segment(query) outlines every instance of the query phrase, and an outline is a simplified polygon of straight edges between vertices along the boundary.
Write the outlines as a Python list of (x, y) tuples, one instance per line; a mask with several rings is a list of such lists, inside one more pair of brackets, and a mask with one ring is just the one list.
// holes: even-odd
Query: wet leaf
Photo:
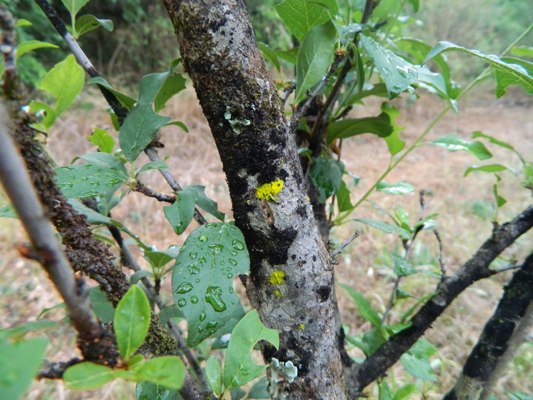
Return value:
[(466, 151), (478, 158), (478, 159), (483, 160), (488, 159), (492, 157), (492, 155), (489, 151), (484, 144), (478, 141), (469, 141), (461, 138), (454, 134), (450, 134), (436, 139), (431, 142), (432, 144), (443, 147), (453, 152), (458, 151)]
[(379, 181), (376, 187), (377, 191), (389, 194), (396, 195), (402, 195), (411, 193), (416, 189), (412, 185), (405, 181), (399, 182), (395, 184), (391, 184), (383, 181)]
[(327, 198), (335, 194), (339, 189), (341, 185), (344, 166), (341, 162), (335, 160), (327, 156), (321, 155), (315, 159), (310, 172), (311, 181), (317, 189), (319, 193), (320, 202), (324, 203)]
[(331, 20), (336, 15), (338, 8), (336, 0), (285, 0), (276, 6), (277, 11), (285, 25), (288, 29), (299, 41), (303, 40), (305, 35), (314, 27)]
[(174, 300), (183, 312), (188, 322), (188, 336), (187, 341), (189, 346), (195, 346), (211, 335), (227, 333), (234, 325), (242, 310), (238, 296), (234, 293), (233, 280), (239, 274), (247, 273), (249, 269), (249, 258), (242, 233), (235, 225), (222, 223), (211, 223), (198, 228), (189, 235), (181, 249), (173, 269), (172, 285)]
[(135, 364), (132, 369), (135, 373), (135, 381), (148, 381), (165, 387), (169, 389), (179, 389), (183, 385), (186, 369), (181, 359), (176, 356), (164, 356), (160, 357), (156, 357), (146, 361)]

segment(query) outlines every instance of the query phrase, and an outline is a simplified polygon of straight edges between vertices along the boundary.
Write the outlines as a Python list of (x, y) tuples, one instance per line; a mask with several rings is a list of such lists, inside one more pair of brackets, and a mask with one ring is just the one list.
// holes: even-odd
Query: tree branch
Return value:
[(348, 386), (357, 393), (381, 376), (415, 343), (458, 295), (475, 281), (491, 276), (497, 272), (489, 269), (489, 264), (506, 248), (515, 242), (517, 238), (530, 229), (533, 225), (533, 206), (530, 206), (511, 221), (504, 224), (494, 230), (491, 236), (463, 266), (457, 273), (445, 279), (438, 285), (435, 296), (420, 309), (411, 320), (411, 326), (393, 336), (381, 347), (361, 364), (354, 365), (347, 373)]
[(85, 346), (92, 348), (83, 355), (90, 355), (94, 352), (101, 354), (105, 353), (108, 349), (102, 349), (99, 342), (103, 332), (98, 321), (91, 308), (88, 298), (88, 290), (82, 278), (75, 279), (73, 272), (55, 237), (54, 232), (34, 189), (24, 164), (8, 132), (8, 115), (2, 103), (0, 103), (0, 176), (6, 192), (19, 216), (32, 244), (32, 248), (27, 248), (22, 252), (38, 261), (45, 270), (64, 301), (73, 325), (76, 330), (81, 341), (86, 342)]
[(464, 366), (462, 373), (453, 389), (443, 399), (450, 400), (464, 399), (479, 400), (484, 389), (489, 394), (486, 388), (489, 381), (495, 381), (498, 377), (494, 373), (499, 361), (508, 349), (512, 350), (508, 344), (519, 327), (528, 307), (533, 303), (533, 253), (531, 253), (519, 270), (515, 272), (509, 284), (505, 287), (503, 295), (493, 315), (486, 324), (476, 346), (472, 350)]
[(141, 182), (138, 179), (135, 185), (132, 189), (134, 191), (144, 194), (145, 196), (154, 198), (160, 201), (161, 202), (173, 203), (175, 202), (175, 198), (174, 196), (170, 196), (160, 193), (157, 192), (151, 189)]

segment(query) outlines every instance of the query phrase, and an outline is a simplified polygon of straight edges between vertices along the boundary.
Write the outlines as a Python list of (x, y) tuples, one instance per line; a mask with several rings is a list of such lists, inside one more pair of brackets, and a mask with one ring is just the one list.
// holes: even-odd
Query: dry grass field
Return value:
[[(417, 149), (387, 178), (388, 182), (408, 181), (419, 190), (426, 190), (426, 214), (437, 213), (438, 228), (442, 237), (444, 262), (449, 272), (456, 271), (491, 233), (492, 192), (493, 175), (478, 173), (463, 177), (465, 167), (480, 162), (467, 153), (452, 153), (428, 143)], [(427, 334), (427, 338), (440, 349), (433, 362), (439, 383), (423, 385), (425, 399), (437, 399), (452, 385), (464, 361), (500, 296), (502, 284), (510, 277), (510, 271), (473, 285), (452, 305)], [(191, 131), (187, 134), (175, 127), (165, 129), (161, 137), (165, 147), (161, 153), (182, 185), (197, 184), (206, 185), (208, 194), (218, 202), (221, 210), (231, 215), (231, 205), (219, 158), (207, 125), (192, 91), (188, 90), (166, 108), (165, 113), (185, 122)], [(59, 298), (37, 265), (19, 256), (13, 247), (25, 239), (17, 220), (1, 219), (0, 227), (0, 327), (6, 327), (33, 320), (44, 310), (58, 305)], [(391, 269), (386, 265), (391, 253), (400, 248), (397, 238), (352, 222), (333, 228), (333, 243), (341, 243), (359, 229), (361, 234), (338, 259), (337, 280), (363, 292), (378, 310), (384, 310), (393, 284)], [(530, 106), (485, 100), (461, 104), (461, 114), (448, 114), (429, 136), (429, 140), (440, 135), (454, 133), (468, 139), (472, 131), (479, 130), (511, 143), (531, 162), (533, 155), (533, 115)], [(76, 109), (60, 120), (48, 137), (50, 152), (59, 165), (67, 164), (77, 155), (94, 149), (86, 139), (94, 127), (110, 125), (102, 102), (92, 93), (79, 100)], [(172, 244), (181, 244), (186, 236), (177, 237), (168, 225), (157, 201), (131, 192), (114, 212), (114, 217), (120, 219), (146, 242), (163, 249)], [(383, 140), (370, 135), (362, 135), (343, 143), (343, 159), (347, 169), (362, 179), (352, 193), (352, 202), (362, 195), (388, 165), (389, 154)], [(27, 395), (27, 399), (132, 399), (131, 385), (121, 382), (112, 383), (98, 392), (70, 392), (59, 382), (40, 382), (33, 385)], [(501, 397), (508, 389), (533, 393), (533, 343), (524, 344), (497, 387)], [(402, 137), (411, 144), (442, 107), (439, 101), (428, 96), (410, 106), (399, 101), (395, 104), (402, 109), (401, 125), (406, 128)], [(353, 218), (387, 219), (377, 209), (391, 210), (399, 204), (409, 212), (414, 223), (421, 213), (417, 192), (399, 197), (376, 192), (354, 213)], [(498, 221), (504, 222), (532, 203), (531, 193), (523, 189), (515, 176), (505, 172), (500, 192), (509, 201), (498, 214)], [(59, 329), (48, 331), (52, 341), (48, 354), (50, 360), (64, 360), (73, 355), (75, 337), (66, 324), (60, 323)], [(413, 261), (429, 270), (438, 255), (437, 242), (432, 234), (423, 232), (413, 251)], [(351, 335), (369, 328), (340, 287), (337, 291), (345, 325)], [(419, 297), (432, 291), (438, 281), (427, 274), (418, 274), (403, 280), (402, 288)], [(533, 247), (533, 235), (531, 231), (505, 253), (506, 257), (521, 260)], [(516, 157), (492, 146), (494, 161), (516, 167), (520, 164)], [(156, 190), (170, 192), (156, 172), (149, 172), (143, 181)], [(398, 382), (411, 380), (398, 364), (390, 374)], [(60, 322), (64, 314), (62, 308), (55, 308), (43, 316)], [(355, 115), (372, 115), (380, 105), (376, 104), (364, 108)], [(168, 289), (162, 295), (169, 301), (170, 295)], [(377, 392), (370, 389), (370, 398), (375, 398)], [(392, 312), (392, 320), (398, 317), (398, 312)], [(398, 308), (405, 311), (407, 304)]]

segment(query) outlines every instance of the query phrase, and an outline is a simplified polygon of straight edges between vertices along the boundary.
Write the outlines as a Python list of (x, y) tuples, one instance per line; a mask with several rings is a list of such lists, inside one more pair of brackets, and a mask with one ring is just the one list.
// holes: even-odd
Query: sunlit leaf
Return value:
[(158, 385), (160, 385), (170, 389), (179, 389), (183, 384), (186, 370), (184, 365), (180, 358), (176, 356), (163, 356), (150, 359), (145, 362), (141, 362), (137, 364), (132, 368), (136, 375), (135, 380), (142, 381), (148, 381)]
[(102, 152), (108, 153), (112, 153), (115, 145), (115, 141), (112, 135), (111, 135), (104, 129), (99, 128), (95, 128), (92, 133), (89, 137), (89, 141), (96, 146)]
[(393, 184), (388, 183), (383, 181), (379, 181), (376, 187), (377, 191), (389, 194), (398, 195), (402, 195), (411, 193), (416, 189), (412, 185), (404, 181)]
[(474, 166), (470, 166), (465, 170), (464, 175), (465, 176), (466, 176), (473, 172), (480, 172), (493, 173), (502, 172), (507, 170), (513, 172), (510, 168), (501, 164), (486, 164), (488, 165)]
[(28, 40), (22, 42), (17, 46), (16, 53), (16, 58), (17, 60), (25, 54), (29, 52), (37, 49), (48, 48), (58, 48), (58, 46), (54, 44), (37, 40)]
[(86, 14), (76, 19), (75, 26), (78, 37), (82, 35), (98, 28), (98, 27), (102, 27), (108, 31), (113, 31), (114, 27), (113, 22), (108, 19), (100, 19), (90, 14)]

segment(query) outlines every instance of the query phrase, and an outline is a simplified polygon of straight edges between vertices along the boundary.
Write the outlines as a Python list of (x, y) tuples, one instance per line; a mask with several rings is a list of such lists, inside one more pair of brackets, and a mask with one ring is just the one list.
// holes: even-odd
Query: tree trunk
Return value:
[(270, 390), (273, 398), (305, 399), (346, 399), (341, 356), (342, 342), (335, 295), (333, 268), (329, 254), (317, 228), (303, 182), (303, 176), (293, 135), (289, 131), (275, 87), (256, 44), (243, 0), (216, 1), (212, 0), (163, 0), (176, 30), (185, 67), (192, 80), (221, 156), (230, 191), (236, 223), (245, 236), (251, 260), (251, 273), (246, 285), (247, 293), (253, 306), (258, 310), (264, 323), (280, 331), (280, 349), (265, 348), (263, 354), (268, 362), (274, 357), (281, 362), (292, 362), (298, 369), (298, 376), (290, 383), (292, 378), (270, 373)]

